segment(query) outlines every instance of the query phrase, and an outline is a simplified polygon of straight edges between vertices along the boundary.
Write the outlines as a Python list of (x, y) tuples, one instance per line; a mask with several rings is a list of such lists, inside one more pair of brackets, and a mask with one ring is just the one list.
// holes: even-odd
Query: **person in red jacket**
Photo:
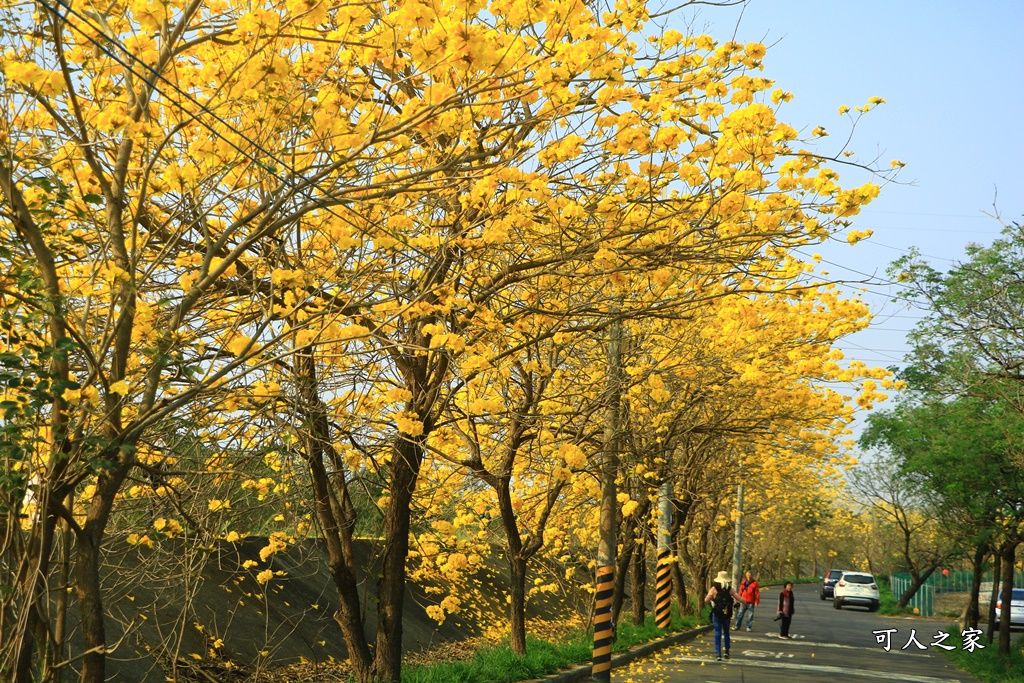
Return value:
[(739, 588), (739, 594), (745, 602), (739, 607), (734, 630), (739, 630), (745, 614), (747, 623), (746, 630), (751, 632), (755, 608), (760, 602), (760, 592), (758, 582), (753, 579), (752, 572), (747, 571), (744, 580), (741, 581)]

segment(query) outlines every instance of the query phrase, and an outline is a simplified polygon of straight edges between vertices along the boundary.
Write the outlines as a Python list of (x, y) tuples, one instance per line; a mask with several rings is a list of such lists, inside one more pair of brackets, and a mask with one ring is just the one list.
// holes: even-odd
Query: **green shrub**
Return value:
[(913, 609), (908, 607), (898, 608), (898, 601), (892, 592), (888, 579), (884, 577), (880, 577), (876, 576), (876, 582), (879, 588), (880, 598), (880, 604), (879, 613), (885, 615), (894, 616), (908, 614), (913, 614)]

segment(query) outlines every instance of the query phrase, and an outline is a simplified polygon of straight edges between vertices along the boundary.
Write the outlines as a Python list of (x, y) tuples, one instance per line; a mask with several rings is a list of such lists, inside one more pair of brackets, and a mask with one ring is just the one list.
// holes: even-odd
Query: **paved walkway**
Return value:
[[(685, 645), (668, 649), (613, 672), (613, 681), (639, 683), (818, 683), (825, 681), (861, 683), (896, 681), (911, 683), (976, 683), (977, 679), (960, 672), (934, 644), (940, 631), (952, 632), (957, 625), (929, 619), (885, 617), (861, 608), (833, 609), (832, 602), (819, 600), (816, 584), (796, 586), (796, 611), (791, 628), (792, 640), (779, 639), (777, 624), (773, 620), (778, 589), (765, 590), (752, 632), (732, 632), (731, 661), (715, 661), (713, 631)], [(890, 651), (886, 651), (874, 631), (890, 630)], [(921, 650), (911, 643), (904, 651), (913, 630), (915, 638), (927, 649)]]

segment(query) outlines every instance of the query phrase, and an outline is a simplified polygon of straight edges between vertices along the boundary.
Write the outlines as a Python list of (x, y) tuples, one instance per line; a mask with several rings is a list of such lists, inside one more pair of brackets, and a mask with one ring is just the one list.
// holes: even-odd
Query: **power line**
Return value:
[[(864, 244), (878, 246), (906, 254), (912, 253), (910, 249), (902, 248), (893, 246), (878, 242), (872, 239), (867, 239)], [(922, 256), (932, 259), (944, 261), (951, 263), (956, 263), (956, 260), (944, 257), (917, 252)]]
[(876, 352), (881, 354), (892, 353), (897, 353), (904, 354), (909, 351), (905, 349), (883, 349), (863, 346), (850, 341), (845, 341), (841, 339), (834, 342), (837, 344), (846, 344), (863, 350)]
[(883, 211), (868, 209), (864, 209), (861, 213), (872, 214), (899, 215), (937, 217), (962, 218), (981, 219), (993, 220), (990, 216), (984, 215), (971, 215), (959, 214), (937, 213), (917, 212), (895, 211)]

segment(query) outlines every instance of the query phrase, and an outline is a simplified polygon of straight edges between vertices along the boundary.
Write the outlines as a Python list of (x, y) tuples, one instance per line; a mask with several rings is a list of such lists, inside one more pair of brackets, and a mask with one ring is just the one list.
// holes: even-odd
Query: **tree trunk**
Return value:
[(698, 589), (698, 592), (695, 599), (697, 612), (699, 614), (705, 605), (704, 599), (709, 589), (709, 570), (701, 566), (698, 571), (695, 577), (695, 583)]
[(986, 636), (988, 643), (992, 644), (994, 636), (995, 610), (999, 597), (999, 588), (1001, 577), (1001, 570), (1002, 554), (999, 549), (993, 548), (994, 552), (993, 580), (991, 589), (986, 632)]
[(81, 679), (82, 683), (105, 683), (105, 629), (99, 569), (100, 559), (100, 540), (87, 531), (78, 536), (77, 542), (76, 563), (77, 596), (79, 604), (83, 647)]
[(612, 603), (612, 615), (613, 631), (617, 629), (624, 601), (626, 579), (636, 545), (633, 536), (633, 529), (628, 529), (625, 535), (628, 539), (623, 545), (622, 551), (616, 556), (614, 583)]
[[(385, 512), (384, 527), (384, 552), (381, 577), (378, 584), (378, 620), (374, 669), (378, 683), (399, 683), (402, 654), (402, 625), (412, 499), (423, 455), (421, 444), (401, 437), (392, 447), (391, 477), (389, 490), (390, 498)], [(424, 424), (424, 433), (430, 433), (429, 425)]]
[(671, 563), (671, 569), (673, 585), (673, 590), (676, 596), (678, 607), (678, 612), (681, 618), (693, 614), (693, 608), (688, 598), (683, 572), (678, 561)]
[(684, 617), (694, 613), (694, 605), (689, 601), (684, 576), (682, 572), (680, 546), (681, 542), (679, 535), (679, 527), (674, 528), (670, 546), (672, 554), (675, 558), (671, 565), (673, 588), (678, 604), (678, 609), (680, 617)]
[[(321, 527), (327, 552), (328, 566), (339, 600), (339, 610), (333, 615), (341, 630), (357, 681), (367, 683), (374, 679), (373, 658), (365, 631), (352, 543), (352, 528), (355, 521), (347, 491), (344, 471), (339, 466), (329, 475), (325, 461), (333, 444), (326, 407), (319, 394), (314, 351), (296, 353), (295, 373), (300, 401), (299, 410), (306, 422), (305, 437), (305, 455), (312, 482), (316, 515)], [(337, 496), (332, 495), (332, 473), (336, 484), (333, 489)]]
[(527, 564), (525, 558), (515, 558), (509, 557), (509, 563), (511, 578), (511, 584), (509, 588), (510, 598), (510, 644), (514, 653), (521, 656), (527, 653), (525, 609), (526, 595), (526, 582)]
[[(104, 534), (114, 503), (115, 497), (133, 465), (131, 449), (125, 451), (124, 460), (115, 468), (100, 475), (82, 530), (76, 534), (76, 588), (79, 607), (83, 649), (80, 683), (105, 683), (105, 671), (106, 644), (103, 600), (100, 571), (100, 552)], [(117, 460), (117, 455), (107, 453), (107, 458), (112, 461)]]
[(983, 575), (984, 561), (988, 548), (988, 543), (981, 543), (976, 549), (973, 559), (973, 566), (972, 585), (966, 615), (965, 614), (964, 626), (974, 629), (977, 629), (980, 618), (980, 591)]
[(1011, 639), (1010, 635), (1012, 598), (1017, 541), (1008, 541), (1004, 544), (1002, 562), (1003, 573), (1001, 590), (1002, 596), (1002, 611), (1000, 620), (998, 652), (1005, 657), (1010, 655)]
[(646, 545), (643, 539), (639, 539), (634, 549), (631, 570), (631, 599), (632, 617), (634, 624), (640, 625), (644, 624), (646, 609), (645, 601), (647, 570), (646, 559)]
[(47, 611), (48, 596), (46, 586), (56, 520), (43, 510), (32, 530), (24, 561), (24, 573), (20, 581), (25, 602), (25, 614), (26, 618), (24, 630), (19, 637), (21, 641), (15, 659), (16, 664), (13, 680), (17, 683), (32, 683), (35, 679), (33, 672), (33, 662), (36, 658), (37, 648), (46, 646), (46, 641), (40, 639), (40, 631), (45, 635), (46, 627), (44, 615)]
[(923, 573), (916, 571), (911, 571), (911, 582), (907, 589), (900, 597), (897, 604), (901, 608), (906, 607), (913, 598), (923, 584), (927, 581), (937, 568), (939, 564), (934, 564)]
[[(73, 535), (67, 522), (63, 519), (60, 524), (60, 542), (55, 592), (52, 639), (52, 644), (48, 649), (45, 676), (46, 683), (61, 683), (63, 676), (63, 667), (54, 668), (53, 664), (63, 662), (66, 658), (66, 624), (68, 604), (68, 586), (70, 574), (70, 560)], [(70, 514), (74, 508), (74, 494), (69, 494), (63, 504)]]

